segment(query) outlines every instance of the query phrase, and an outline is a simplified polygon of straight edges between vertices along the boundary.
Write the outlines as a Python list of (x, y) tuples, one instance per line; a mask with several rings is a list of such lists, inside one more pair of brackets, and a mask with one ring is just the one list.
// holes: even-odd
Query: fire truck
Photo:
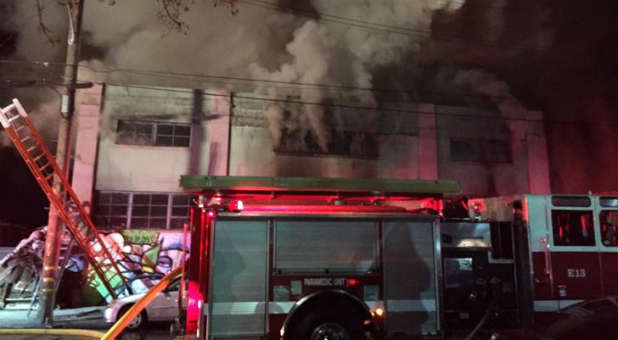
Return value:
[(525, 285), (518, 290), (526, 294), (525, 301), (528, 310), (533, 311), (537, 323), (552, 313), (585, 301), (618, 296), (618, 197), (614, 195), (523, 195), (477, 199), (473, 199), (468, 202), (470, 214), (478, 219), (507, 221), (515, 216), (514, 227), (520, 226), (527, 229), (528, 241), (522, 254), (530, 254), (519, 260), (527, 262), (521, 267), (529, 267), (530, 273), (525, 280)]
[(494, 327), (508, 328), (529, 327), (537, 321), (536, 312), (554, 312), (581, 300), (616, 295), (617, 258), (616, 237), (618, 198), (614, 196), (563, 196), (531, 195), (469, 200), (466, 216), (444, 217), (444, 197), (459, 192), (458, 184), (450, 181), (182, 176), (181, 185), (200, 197), (190, 216), (192, 254), (186, 273), (188, 288), (186, 296), (185, 333), (203, 339), (238, 337), (297, 339), (339, 339), (437, 337), (477, 328), (491, 318)]

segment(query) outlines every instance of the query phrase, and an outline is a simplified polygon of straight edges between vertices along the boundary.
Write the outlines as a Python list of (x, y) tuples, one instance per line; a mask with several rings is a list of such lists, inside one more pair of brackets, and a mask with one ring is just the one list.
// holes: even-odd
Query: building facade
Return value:
[(227, 91), (105, 85), (101, 84), (81, 93), (78, 105), (78, 125), (75, 149), (73, 187), (84, 202), (88, 202), (97, 225), (102, 228), (176, 229), (181, 227), (187, 216), (191, 198), (179, 188), (179, 177), (185, 174), (257, 176), (344, 177), (351, 178), (442, 179), (456, 180), (462, 185), (462, 195), (488, 196), (524, 193), (549, 193), (549, 174), (542, 112), (530, 111), (505, 116), (496, 109), (476, 109), (427, 103), (383, 103), (374, 108), (349, 100), (323, 99), (319, 102), (306, 102), (297, 97), (272, 98), (249, 93), (231, 93)]

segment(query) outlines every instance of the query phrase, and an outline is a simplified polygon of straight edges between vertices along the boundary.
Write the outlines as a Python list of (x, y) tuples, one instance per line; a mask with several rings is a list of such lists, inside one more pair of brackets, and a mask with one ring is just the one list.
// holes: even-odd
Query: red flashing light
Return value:
[(208, 211), (208, 217), (214, 217), (215, 215), (213, 211)]
[(187, 299), (187, 308), (186, 331), (187, 333), (196, 332), (199, 319), (201, 312), (200, 308), (201, 308), (200, 304), (203, 303), (203, 297), (199, 290), (199, 286), (197, 282), (191, 281), (189, 283)]
[(244, 204), (242, 200), (235, 200), (231, 202), (228, 207), (229, 211), (234, 212), (239, 212), (243, 210), (244, 210)]
[(359, 284), (359, 281), (356, 279), (355, 279), (351, 278), (353, 279), (348, 279), (347, 282), (347, 286), (349, 287), (353, 287)]

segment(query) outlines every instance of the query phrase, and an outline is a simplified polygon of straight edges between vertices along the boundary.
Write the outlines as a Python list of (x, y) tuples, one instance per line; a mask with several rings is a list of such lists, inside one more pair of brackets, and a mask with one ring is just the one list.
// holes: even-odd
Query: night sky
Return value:
[[(360, 85), (356, 75), (335, 64), (359, 61), (372, 82), (367, 86), (417, 94), (408, 100), (445, 97), (444, 94), (467, 92), (476, 95), (474, 88), (453, 88), (437, 81), (440, 75), (447, 78), (464, 70), (482, 70), (509, 85), (510, 93), (528, 109), (543, 110), (546, 116), (552, 190), (555, 194), (618, 191), (618, 136), (617, 136), (616, 64), (617, 64), (617, 0), (462, 0), (453, 8), (434, 6), (431, 10), (420, 11), (410, 6), (410, 21), (388, 21), (379, 16), (380, 5), (389, 1), (376, 1), (367, 19), (357, 19), (349, 24), (354, 29), (369, 22), (381, 24), (372, 26), (367, 44), (372, 49), (372, 30), (398, 29), (406, 25), (403, 42), (394, 40), (374, 49), (368, 58), (352, 47), (324, 61), (335, 73), (306, 78), (312, 82)], [(334, 18), (363, 18), (363, 11), (342, 0), (340, 6), (328, 6), (324, 1), (270, 1), (277, 6), (274, 10), (236, 3), (239, 14), (233, 15), (227, 8), (214, 8), (209, 1), (198, 1), (183, 18), (189, 28), (176, 32), (147, 10), (120, 0), (112, 7), (105, 1), (86, 0), (82, 57), (90, 65), (238, 76), (284, 77), (275, 71), (281, 65), (292, 62), (286, 46), (296, 37), (295, 33), (305, 29), (309, 20), (323, 22), (326, 30), (318, 25), (314, 32), (337, 38), (342, 37), (327, 30), (339, 24)], [(62, 41), (51, 45), (37, 26), (35, 0), (11, 0), (0, 3), (0, 105), (9, 105), (11, 98), (18, 96), (28, 107), (34, 107), (46, 128), (44, 132), (52, 143), (56, 118), (57, 92), (47, 86), (34, 86), (29, 81), (58, 83), (62, 67), (52, 63), (65, 60)], [(47, 201), (12, 147), (0, 147), (0, 220), (38, 226), (46, 222), (44, 207)], [(175, 85), (184, 87), (224, 86), (251, 90), (252, 84), (207, 84), (193, 79), (174, 80), (109, 72), (103, 81), (147, 83), (151, 85)], [(66, 27), (63, 10), (53, 1), (46, 1), (45, 24), (56, 38), (61, 38)], [(200, 11), (214, 16), (212, 25), (208, 18), (199, 21)], [(53, 65), (42, 66), (27, 61), (50, 61)], [(269, 37), (255, 43), (254, 28), (259, 36)], [(119, 23), (109, 28), (110, 15)], [(301, 57), (306, 45), (298, 44)], [(419, 32), (423, 37), (408, 38)], [(191, 58), (191, 51), (201, 55)], [(247, 67), (253, 60), (258, 64)]]

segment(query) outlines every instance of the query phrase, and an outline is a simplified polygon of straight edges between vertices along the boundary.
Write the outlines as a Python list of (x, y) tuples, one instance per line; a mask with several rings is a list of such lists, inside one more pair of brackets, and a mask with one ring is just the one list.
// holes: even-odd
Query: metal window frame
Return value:
[[(133, 191), (101, 190), (97, 190), (98, 194), (112, 195), (113, 194), (123, 194), (127, 195), (127, 200), (126, 204), (114, 204), (111, 200), (109, 204), (101, 205), (107, 208), (105, 214), (95, 214), (93, 218), (101, 217), (108, 221), (116, 217), (125, 217), (125, 229), (132, 229), (136, 228), (132, 224), (133, 213), (132, 211), (135, 206), (134, 195), (149, 195), (149, 201), (147, 205), (141, 204), (139, 206), (148, 206), (148, 216), (135, 216), (140, 218), (142, 217), (147, 219), (147, 224), (146, 229), (160, 229), (162, 228), (152, 228), (150, 222), (153, 217), (151, 214), (153, 205), (152, 202), (152, 195), (166, 195), (167, 197), (165, 221), (165, 226), (163, 229), (168, 230), (176, 229), (171, 226), (172, 219), (189, 218), (189, 213), (188, 209), (186, 216), (173, 215), (173, 207), (174, 209), (173, 198), (176, 196), (188, 196), (189, 200), (186, 207), (190, 207), (192, 195), (181, 192), (153, 192)], [(125, 215), (113, 215), (111, 209), (115, 206), (123, 206), (125, 209)], [(104, 226), (101, 226), (102, 229), (110, 229), (116, 226), (109, 223)], [(161, 207), (164, 205), (158, 204), (154, 207)], [(155, 218), (161, 219), (163, 216), (157, 216)]]
[[(169, 147), (190, 148), (193, 134), (193, 127), (192, 123), (178, 122), (155, 121), (151, 120), (123, 119), (117, 119), (116, 124), (116, 134), (120, 132), (121, 121), (124, 124), (136, 124), (149, 125), (151, 126), (150, 143), (145, 145), (144, 144), (124, 143), (119, 143), (117, 136), (116, 139), (115, 144), (124, 145), (143, 146), (164, 147)], [(172, 134), (163, 134), (159, 133), (159, 125), (168, 125), (172, 126)], [(160, 136), (171, 137), (171, 144), (159, 145), (157, 143), (157, 137)], [(177, 135), (175, 127), (177, 126), (181, 126), (189, 129), (189, 133), (187, 136), (183, 135)], [(180, 137), (187, 138), (189, 142), (188, 145), (175, 145), (176, 136)]]

